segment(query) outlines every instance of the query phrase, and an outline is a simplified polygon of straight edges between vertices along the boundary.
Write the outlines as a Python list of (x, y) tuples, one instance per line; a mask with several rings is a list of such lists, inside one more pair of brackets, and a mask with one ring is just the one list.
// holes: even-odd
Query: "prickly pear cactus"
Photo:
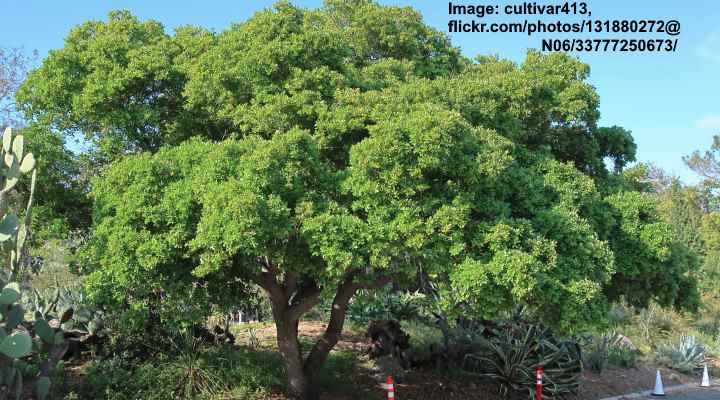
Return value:
[(39, 315), (38, 318), (49, 319), (57, 319), (62, 321), (61, 326), (65, 336), (65, 340), (69, 342), (69, 351), (76, 355), (87, 350), (97, 350), (108, 333), (105, 323), (104, 313), (86, 301), (82, 292), (68, 290), (55, 281), (55, 287), (42, 291), (34, 289), (30, 295), (23, 296), (23, 303), (26, 309)]
[[(24, 139), (22, 135), (14, 136), (11, 129), (7, 128), (4, 132), (2, 140), (2, 148), (0, 148), (0, 172), (0, 245), (10, 253), (10, 279), (15, 279), (20, 271), (24, 245), (31, 211), (36, 179), (35, 159), (32, 153), (24, 154)], [(17, 204), (10, 205), (8, 201), (8, 195), (11, 189), (15, 188), (21, 177), (26, 174), (31, 174), (31, 182), (30, 191), (25, 209), (25, 214), (22, 222), (18, 216), (19, 209), (21, 205)]]
[[(0, 384), (0, 400), (22, 398), (24, 386), (23, 379), (28, 370), (38, 371), (33, 375), (35, 396), (40, 400), (47, 399), (51, 389), (50, 377), (53, 369), (68, 348), (60, 327), (63, 317), (51, 320), (51, 316), (36, 312), (34, 321), (25, 321), (26, 310), (20, 303), (22, 296), (21, 285), (15, 281), (21, 272), (22, 266), (24, 243), (27, 236), (36, 178), (35, 159), (31, 153), (24, 154), (24, 140), (22, 135), (14, 136), (9, 127), (4, 131), (0, 153), (0, 246), (9, 257), (8, 271), (4, 274), (9, 282), (1, 285), (0, 298)], [(9, 204), (9, 193), (17, 184), (23, 175), (30, 175), (31, 183), (27, 203), (23, 205)], [(18, 217), (21, 205), (25, 210), (22, 220)], [(28, 368), (28, 363), (38, 362), (37, 368)]]

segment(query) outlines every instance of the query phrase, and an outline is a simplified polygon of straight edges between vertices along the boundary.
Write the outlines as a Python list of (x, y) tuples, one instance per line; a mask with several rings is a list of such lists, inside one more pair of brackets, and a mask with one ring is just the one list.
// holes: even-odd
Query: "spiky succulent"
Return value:
[(671, 368), (681, 372), (690, 373), (702, 367), (705, 360), (705, 348), (698, 342), (694, 336), (682, 334), (678, 340), (674, 341), (670, 341), (659, 346), (656, 351), (659, 360)]
[[(36, 179), (36, 162), (32, 153), (24, 154), (24, 139), (22, 135), (15, 136), (9, 127), (4, 131), (0, 153), (0, 225), (0, 246), (4, 254), (9, 255), (9, 268), (1, 273), (3, 281), (0, 293), (0, 314), (3, 318), (0, 322), (0, 399), (20, 398), (23, 392), (23, 376), (30, 374), (34, 381), (36, 397), (40, 400), (47, 398), (51, 388), (50, 377), (55, 366), (67, 350), (67, 344), (60, 326), (67, 316), (57, 317), (36, 312), (32, 321), (25, 320), (26, 310), (21, 303), (22, 293), (21, 284), (15, 281), (21, 272), (23, 265), (25, 240), (27, 236)], [(9, 200), (19, 198), (10, 194), (23, 175), (30, 175), (30, 191), (25, 204)], [(32, 363), (37, 363), (34, 368), (27, 367)]]
[(535, 389), (535, 374), (538, 367), (544, 367), (544, 376), (543, 397), (558, 398), (577, 392), (583, 367), (579, 348), (575, 342), (558, 340), (548, 329), (538, 325), (522, 323), (513, 323), (496, 331), (488, 338), (482, 340), (483, 346), (479, 351), (465, 355), (464, 369), (479, 376), (491, 378), (499, 383), (500, 392), (504, 396), (527, 393), (531, 399)]

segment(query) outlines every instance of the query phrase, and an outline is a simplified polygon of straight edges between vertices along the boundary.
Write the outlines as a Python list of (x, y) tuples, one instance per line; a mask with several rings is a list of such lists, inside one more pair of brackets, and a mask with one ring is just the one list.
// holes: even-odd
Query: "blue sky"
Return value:
[[(578, 56), (592, 67), (590, 82), (596, 86), (601, 98), (602, 125), (621, 125), (632, 131), (638, 146), (638, 160), (653, 162), (690, 183), (697, 179), (683, 164), (681, 158), (696, 149), (708, 149), (713, 134), (720, 134), (720, 11), (720, 4), (713, 0), (697, 0), (685, 2), (674, 0), (587, 0), (594, 19), (676, 19), (683, 25), (677, 53), (585, 53)], [(104, 19), (111, 9), (125, 8), (143, 19), (153, 18), (163, 23), (168, 30), (180, 25), (193, 24), (220, 31), (231, 24), (248, 18), (253, 12), (273, 5), (273, 0), (205, 0), (201, 1), (141, 0), (2, 0), (2, 22), (0, 26), (0, 47), (24, 46), (28, 50), (37, 49), (42, 57), (51, 49), (61, 47), (65, 36), (72, 27), (89, 19)], [(466, 33), (451, 35), (454, 44), (460, 47), (466, 55), (495, 54), (520, 62), (527, 49), (539, 47), (542, 38), (558, 38), (573, 37), (560, 34), (527, 36), (523, 34), (479, 34)], [(411, 6), (421, 11), (428, 23), (447, 33), (447, 0), (381, 0), (380, 3)], [(519, 4), (521, 0), (455, 0), (456, 4)], [(322, 0), (294, 0), (295, 4), (307, 7), (318, 7)], [(659, 34), (637, 34), (623, 36), (629, 38), (666, 38)], [(545, 20), (579, 21), (578, 17), (540, 17)], [(499, 21), (498, 17), (486, 17), (487, 22)], [(597, 33), (597, 37), (624, 37)], [(549, 0), (537, 1), (546, 5)], [(537, 20), (536, 16), (527, 19)]]

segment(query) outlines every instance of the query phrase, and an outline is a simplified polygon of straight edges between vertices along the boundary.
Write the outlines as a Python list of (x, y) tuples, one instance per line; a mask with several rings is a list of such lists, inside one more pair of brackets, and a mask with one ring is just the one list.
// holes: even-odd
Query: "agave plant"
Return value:
[(698, 342), (694, 336), (684, 334), (675, 342), (671, 341), (658, 346), (656, 352), (658, 359), (669, 367), (678, 371), (688, 373), (693, 372), (702, 367), (705, 361), (705, 348)]
[(535, 372), (538, 367), (544, 367), (544, 378), (543, 395), (549, 398), (557, 398), (577, 392), (583, 367), (579, 347), (575, 342), (557, 340), (549, 330), (541, 326), (521, 323), (515, 323), (496, 332), (494, 336), (484, 340), (484, 350), (474, 353), (466, 354), (464, 368), (470, 372), (486, 378), (490, 378), (499, 383), (501, 395), (506, 396), (517, 393), (527, 393), (531, 399), (535, 389)]

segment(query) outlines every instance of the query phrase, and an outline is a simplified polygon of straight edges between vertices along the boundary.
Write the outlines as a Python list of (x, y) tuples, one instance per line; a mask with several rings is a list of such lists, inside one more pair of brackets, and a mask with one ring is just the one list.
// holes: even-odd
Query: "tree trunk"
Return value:
[(343, 328), (348, 303), (359, 288), (379, 287), (389, 283), (391, 279), (384, 277), (371, 284), (354, 283), (357, 271), (349, 271), (337, 289), (334, 299), (329, 323), (323, 335), (316, 343), (305, 360), (303, 357), (298, 338), (299, 318), (319, 302), (320, 289), (314, 285), (299, 287), (296, 276), (290, 274), (285, 277), (285, 281), (281, 284), (276, 279), (279, 275), (277, 267), (266, 261), (267, 272), (259, 283), (268, 293), (271, 301), (273, 317), (276, 327), (278, 348), (286, 367), (288, 396), (293, 400), (319, 400), (320, 388), (317, 383), (318, 374), (332, 349), (337, 343)]
[(292, 400), (315, 400), (307, 397), (309, 390), (308, 380), (304, 372), (302, 355), (298, 338), (298, 320), (294, 321), (285, 314), (280, 318), (276, 318), (277, 339), (278, 347), (285, 364), (287, 377), (288, 394)]

